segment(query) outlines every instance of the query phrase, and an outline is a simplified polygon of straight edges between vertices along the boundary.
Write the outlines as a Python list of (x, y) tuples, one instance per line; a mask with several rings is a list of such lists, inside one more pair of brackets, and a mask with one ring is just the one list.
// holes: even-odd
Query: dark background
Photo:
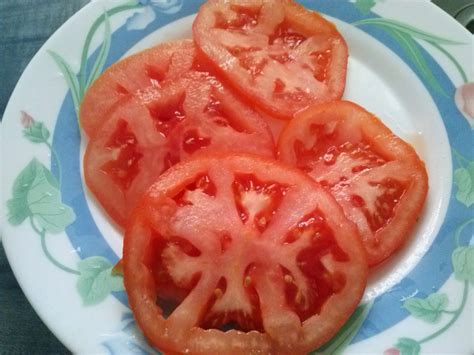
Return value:
[[(3, 116), (6, 105), (18, 79), (26, 66), (42, 45), (65, 21), (86, 4), (90, 0), (0, 0), (0, 121)], [(52, 334), (42, 322), (30, 306), (13, 275), (0, 241), (0, 354), (66, 354), (70, 353)], [(433, 2), (443, 8), (467, 27), (472, 33), (474, 29), (474, 0), (433, 0)]]

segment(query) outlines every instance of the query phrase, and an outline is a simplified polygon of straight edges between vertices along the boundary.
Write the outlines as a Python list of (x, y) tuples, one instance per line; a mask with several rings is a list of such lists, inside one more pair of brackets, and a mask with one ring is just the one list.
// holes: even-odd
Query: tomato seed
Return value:
[(220, 288), (216, 288), (214, 291), (214, 297), (215, 295), (216, 299), (220, 299), (223, 295), (223, 293), (221, 289)]
[(246, 287), (250, 286), (250, 285), (252, 281), (251, 277), (250, 276), (246, 276), (244, 279), (244, 286)]

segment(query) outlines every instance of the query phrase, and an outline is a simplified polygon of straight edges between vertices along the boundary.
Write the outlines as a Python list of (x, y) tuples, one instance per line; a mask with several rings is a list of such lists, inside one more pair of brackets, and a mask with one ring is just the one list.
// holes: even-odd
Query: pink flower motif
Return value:
[(457, 107), (461, 111), (473, 130), (474, 128), (474, 82), (470, 82), (460, 86), (456, 91), (455, 96), (455, 102)]
[(400, 350), (396, 348), (390, 348), (386, 350), (385, 350), (383, 354), (386, 355), (400, 355)]
[(32, 126), (33, 125), (35, 121), (34, 121), (33, 117), (26, 112), (25, 111), (21, 111), (21, 115), (20, 120), (21, 124), (24, 128), (28, 128)]

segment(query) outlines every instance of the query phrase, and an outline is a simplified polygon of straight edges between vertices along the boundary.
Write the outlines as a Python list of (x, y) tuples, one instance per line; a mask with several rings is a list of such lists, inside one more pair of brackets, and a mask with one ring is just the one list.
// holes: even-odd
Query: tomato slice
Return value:
[(163, 82), (161, 87), (148, 91), (146, 97), (133, 95), (125, 99), (103, 118), (104, 122), (91, 139), (87, 147), (84, 159), (84, 172), (87, 185), (108, 213), (120, 226), (124, 226), (130, 211), (138, 199), (160, 174), (174, 164), (191, 156), (212, 152), (246, 152), (270, 157), (274, 157), (274, 147), (272, 135), (264, 120), (209, 73), (201, 72), (188, 72), (180, 79)]
[(387, 258), (404, 244), (420, 215), (428, 191), (428, 177), (424, 164), (411, 146), (392, 133), (379, 119), (356, 104), (344, 100), (311, 107), (297, 114), (281, 134), (278, 145), (279, 159), (305, 171), (318, 182), (329, 189), (343, 208), (346, 216), (356, 224), (368, 255), (369, 265), (374, 266)]
[[(125, 286), (134, 315), (145, 335), (154, 346), (167, 352), (208, 354), (213, 353), (247, 354), (252, 353), (306, 353), (330, 339), (345, 322), (359, 302), (366, 284), (367, 268), (364, 250), (353, 224), (347, 220), (334, 198), (305, 174), (273, 160), (247, 155), (220, 155), (196, 158), (176, 165), (159, 177), (134, 210), (126, 231), (123, 257)], [(175, 304), (167, 309), (162, 304)]]
[(195, 46), (191, 40), (181, 40), (183, 41), (167, 42), (128, 57), (112, 65), (93, 83), (86, 93), (80, 107), (80, 119), (81, 125), (88, 135), (92, 136), (114, 108), (132, 95), (145, 96), (149, 90), (160, 87), (163, 81), (180, 77), (191, 69), (195, 56)]
[(234, 88), (261, 109), (274, 116), (285, 119), (291, 119), (294, 113), (315, 102), (324, 102), (339, 99), (344, 92), (348, 53), (347, 45), (335, 26), (315, 12), (306, 9), (290, 0), (269, 1), (257, 0), (244, 1), (230, 0), (211, 0), (202, 5), (193, 26), (193, 33), (196, 44)]

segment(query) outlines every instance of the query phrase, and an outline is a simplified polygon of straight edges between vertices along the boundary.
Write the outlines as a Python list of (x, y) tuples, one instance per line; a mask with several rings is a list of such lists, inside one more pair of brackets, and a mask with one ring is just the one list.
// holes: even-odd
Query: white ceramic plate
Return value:
[[(373, 273), (362, 304), (346, 326), (326, 348), (325, 352), (406, 354), (435, 353), (467, 354), (473, 351), (473, 297), (469, 298), (474, 280), (474, 249), (472, 242), (474, 191), (474, 137), (473, 38), (468, 32), (434, 5), (425, 1), (327, 1), (304, 1), (307, 7), (320, 11), (337, 25), (349, 45), (350, 55), (345, 98), (356, 102), (379, 116), (393, 131), (413, 145), (426, 163), (430, 179), (430, 190), (424, 213), (410, 242), (402, 251)], [(126, 55), (167, 40), (191, 36), (191, 24), (199, 5), (199, 1), (166, 0), (108, 1), (92, 2), (64, 24), (45, 44), (28, 66), (15, 89), (4, 116), (2, 169), (3, 243), (15, 275), (32, 305), (47, 325), (68, 348), (77, 353), (123, 353), (150, 350), (134, 324), (120, 277), (111, 276), (110, 270), (121, 254), (122, 237), (91, 198), (83, 183), (81, 163), (84, 145), (77, 123), (76, 107), (96, 65), (96, 73)]]

